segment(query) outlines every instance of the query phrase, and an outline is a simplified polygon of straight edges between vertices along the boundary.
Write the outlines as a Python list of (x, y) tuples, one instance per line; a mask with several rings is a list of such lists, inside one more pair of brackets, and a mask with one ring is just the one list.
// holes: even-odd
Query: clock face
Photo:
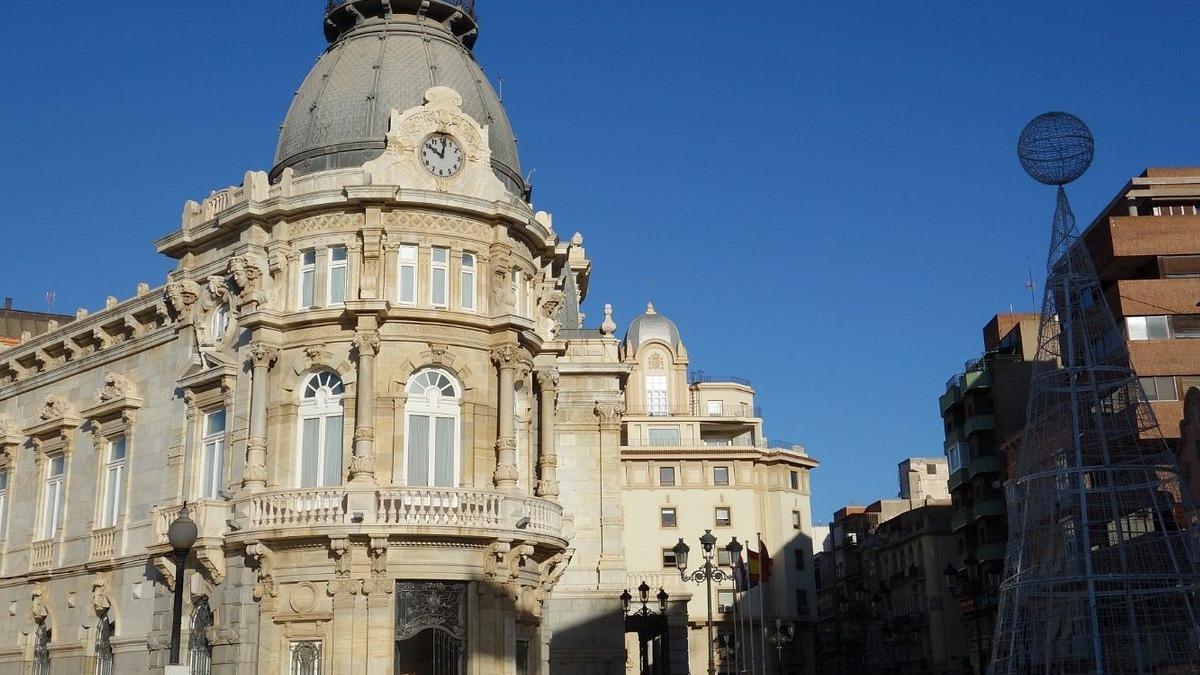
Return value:
[(435, 134), (428, 137), (422, 144), (420, 150), (420, 159), (423, 166), (433, 175), (444, 178), (457, 174), (462, 168), (464, 161), (464, 154), (461, 147), (454, 138), (446, 134)]

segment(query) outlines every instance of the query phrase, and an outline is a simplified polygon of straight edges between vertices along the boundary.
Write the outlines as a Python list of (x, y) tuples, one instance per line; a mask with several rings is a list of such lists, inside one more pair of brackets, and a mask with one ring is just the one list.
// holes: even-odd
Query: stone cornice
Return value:
[[(92, 370), (169, 342), (175, 339), (176, 334), (173, 326), (167, 325), (123, 343), (86, 355), (62, 365), (36, 374), (30, 375), (17, 381), (0, 386), (0, 399), (6, 399), (47, 385), (86, 371)], [(20, 355), (15, 347), (0, 354), (0, 373), (5, 363)], [(61, 331), (56, 334), (60, 343), (64, 337)]]

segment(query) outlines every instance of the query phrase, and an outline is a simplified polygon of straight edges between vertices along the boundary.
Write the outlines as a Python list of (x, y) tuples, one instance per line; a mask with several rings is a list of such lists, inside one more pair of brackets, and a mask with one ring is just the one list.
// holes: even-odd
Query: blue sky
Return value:
[[(696, 368), (750, 377), (766, 410), (768, 435), (804, 442), (824, 465), (813, 478), (815, 521), (846, 503), (864, 503), (896, 493), (895, 465), (903, 456), (940, 456), (942, 435), (936, 402), (947, 378), (981, 349), (980, 328), (998, 311), (1031, 306), (1024, 285), (1028, 258), (1041, 274), (1054, 194), (1022, 174), (1014, 154), (1017, 133), (1028, 119), (1049, 109), (1069, 110), (1088, 122), (1098, 139), (1095, 165), (1070, 191), (1080, 220), (1087, 223), (1129, 178), (1148, 166), (1200, 164), (1200, 89), (1196, 85), (1200, 2), (1026, 2), (575, 2), (479, 0), (482, 30), (476, 54), (494, 81), (503, 76), (505, 102), (519, 136), (524, 169), (535, 170), (535, 207), (552, 211), (563, 237), (580, 230), (595, 264), (587, 312), (594, 323), (610, 301), (622, 328), (643, 308), (652, 287), (655, 305), (678, 323)], [(130, 297), (139, 281), (161, 284), (171, 264), (154, 253), (152, 241), (177, 227), (183, 201), (241, 181), (244, 170), (270, 168), (279, 124), (294, 90), (324, 46), (320, 31), (322, 1), (209, 0), (135, 12), (133, 4), (47, 5), (10, 23), (0, 61), (0, 196), (4, 254), (0, 291), (22, 307), (43, 309), (46, 290), (57, 292), (56, 311), (103, 307), (104, 296)]]

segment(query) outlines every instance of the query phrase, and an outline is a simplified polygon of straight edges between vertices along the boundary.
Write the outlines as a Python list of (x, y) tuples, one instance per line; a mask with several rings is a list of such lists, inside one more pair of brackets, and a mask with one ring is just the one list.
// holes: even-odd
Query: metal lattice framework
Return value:
[[(474, 19), (477, 19), (476, 8), (476, 0), (438, 0), (439, 2), (459, 8)], [(353, 0), (326, 0), (326, 13), (327, 13), (340, 6), (352, 1)]]
[(1192, 673), (1200, 662), (1197, 588), (1200, 577), (1197, 514), (1181, 484), (1179, 467), (1164, 440), (1137, 376), (1131, 368), (1124, 338), (1109, 310), (1087, 250), (1075, 231), (1075, 220), (1062, 185), (1083, 174), (1091, 160), (1092, 136), (1077, 118), (1053, 112), (1032, 121), (1019, 145), (1022, 163), (1034, 179), (1059, 186), (1034, 375), (1032, 379), (1026, 427), (1008, 490), (1010, 537), (994, 643), (991, 675), (1047, 675)]

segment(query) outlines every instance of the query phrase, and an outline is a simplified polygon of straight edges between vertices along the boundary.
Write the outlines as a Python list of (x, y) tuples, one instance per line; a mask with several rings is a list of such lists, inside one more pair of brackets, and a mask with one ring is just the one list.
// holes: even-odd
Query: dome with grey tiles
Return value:
[(325, 34), (332, 45), (319, 59), (297, 91), (281, 129), (271, 178), (276, 179), (287, 167), (302, 175), (328, 169), (357, 167), (383, 153), (391, 108), (402, 111), (424, 104), (423, 95), (428, 88), (439, 85), (451, 87), (463, 97), (462, 110), (488, 128), (494, 172), (517, 195), (525, 194), (514, 134), (500, 99), (470, 52), (477, 34), (472, 0), (332, 0), (326, 13)]
[(648, 342), (656, 340), (664, 342), (676, 350), (681, 342), (679, 332), (675, 324), (668, 318), (661, 314), (657, 313), (652, 303), (648, 303), (645, 313), (637, 317), (631, 322), (625, 337), (625, 346), (635, 351), (642, 345)]

